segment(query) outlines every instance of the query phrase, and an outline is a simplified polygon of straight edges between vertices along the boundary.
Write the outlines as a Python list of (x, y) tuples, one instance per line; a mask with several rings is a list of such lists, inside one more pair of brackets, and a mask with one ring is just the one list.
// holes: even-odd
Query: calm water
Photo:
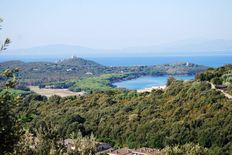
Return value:
[(121, 57), (103, 58), (86, 58), (92, 60), (93, 60), (101, 64), (109, 66), (122, 66), (141, 65), (148, 65), (167, 64), (181, 62), (189, 62), (197, 64), (199, 64), (212, 67), (219, 67), (225, 65), (223, 64), (227, 64), (232, 63), (232, 55), (227, 55), (229, 56), (168, 56), (148, 57), (134, 57), (128, 58), (130, 57), (125, 57), (119, 58)]
[[(96, 58), (90, 57), (85, 57), (83, 58), (95, 61), (100, 64), (108, 66), (123, 66), (142, 65), (148, 65), (167, 64), (181, 62), (190, 62), (192, 63), (204, 65), (212, 67), (217, 67), (222, 66), (225, 64), (232, 63), (232, 55), (229, 55), (225, 56), (221, 55), (222, 56), (161, 56), (153, 57), (155, 56), (149, 57), (94, 57)], [(60, 59), (64, 59), (64, 57), (61, 58), (53, 56), (53, 57), (46, 56), (42, 57), (28, 57), (20, 56), (22, 57), (1, 56), (0, 58), (0, 62), (6, 61), (9, 60), (22, 60), (27, 62), (38, 61), (49, 61), (54, 62)]]
[[(114, 85), (120, 88), (125, 88), (133, 90), (147, 88), (147, 87), (158, 86), (166, 85), (167, 80), (169, 76), (154, 76), (156, 77), (148, 76), (144, 76), (146, 77), (141, 77), (136, 79), (125, 81), (114, 83)], [(189, 80), (194, 79), (194, 76), (185, 75), (183, 76), (173, 76), (177, 79), (182, 80)]]

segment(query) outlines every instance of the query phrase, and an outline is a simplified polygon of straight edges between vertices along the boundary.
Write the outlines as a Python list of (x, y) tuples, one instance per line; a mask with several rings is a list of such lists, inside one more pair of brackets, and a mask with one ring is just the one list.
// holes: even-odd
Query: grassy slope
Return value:
[(83, 90), (110, 90), (114, 88), (111, 87), (111, 83), (109, 79), (115, 75), (109, 74), (105, 74), (103, 75), (102, 75), (98, 77), (84, 78), (80, 80), (77, 81), (75, 85), (75, 86), (79, 87)]
[(77, 88), (80, 88), (80, 90), (87, 91), (101, 91), (112, 90), (116, 89), (112, 86), (112, 81), (114, 81), (116, 79), (120, 79), (126, 77), (128, 77), (128, 74), (105, 74), (98, 76), (94, 77), (82, 78), (79, 80), (71, 80), (60, 82), (54, 82), (46, 84), (49, 85), (55, 86), (55, 87), (64, 85), (71, 90), (77, 90)]

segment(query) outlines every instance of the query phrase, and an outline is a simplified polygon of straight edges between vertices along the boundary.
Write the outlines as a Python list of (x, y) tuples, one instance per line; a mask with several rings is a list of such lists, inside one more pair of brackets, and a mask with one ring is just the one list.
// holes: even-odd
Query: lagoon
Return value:
[[(170, 77), (167, 75), (163, 76), (146, 76), (131, 80), (123, 81), (114, 83), (112, 84), (119, 88), (126, 88), (132, 90), (137, 90), (151, 87), (156, 86), (162, 86), (166, 85), (167, 79)], [(194, 79), (194, 75), (175, 75), (173, 77), (179, 80), (189, 80)]]

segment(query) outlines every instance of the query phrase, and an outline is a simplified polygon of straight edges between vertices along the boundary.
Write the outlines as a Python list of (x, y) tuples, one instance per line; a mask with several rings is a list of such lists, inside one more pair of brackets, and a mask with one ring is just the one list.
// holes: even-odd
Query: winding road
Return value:
[(210, 82), (211, 86), (211, 88), (216, 90), (222, 92), (225, 96), (226, 97), (229, 99), (232, 99), (232, 95), (231, 95), (227, 93), (223, 90), (221, 89), (217, 89), (214, 84)]

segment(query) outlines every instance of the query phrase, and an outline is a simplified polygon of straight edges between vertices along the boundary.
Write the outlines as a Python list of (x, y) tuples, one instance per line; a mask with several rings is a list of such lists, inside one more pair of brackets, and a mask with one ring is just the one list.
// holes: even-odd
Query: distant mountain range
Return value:
[(79, 46), (58, 44), (54, 45), (49, 45), (36, 47), (25, 49), (9, 49), (2, 53), (0, 60), (10, 60), (14, 59), (23, 60), (31, 59), (38, 60), (48, 59), (51, 60), (51, 58), (55, 60), (69, 57), (73, 55), (80, 57), (138, 57), (142, 56), (144, 57), (149, 56), (147, 57), (154, 56), (187, 56), (218, 55), (232, 55), (232, 40), (212, 40), (196, 39), (198, 40), (192, 39), (194, 40), (185, 40), (164, 44), (156, 46), (144, 47), (137, 47), (129, 48), (118, 50), (94, 49)]

